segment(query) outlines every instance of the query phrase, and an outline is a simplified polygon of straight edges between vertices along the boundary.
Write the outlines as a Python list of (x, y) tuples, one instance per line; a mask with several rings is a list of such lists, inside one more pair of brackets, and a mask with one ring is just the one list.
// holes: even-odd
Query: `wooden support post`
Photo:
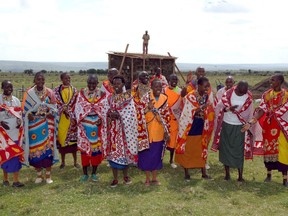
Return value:
[(122, 71), (123, 65), (125, 60), (126, 54), (127, 56), (127, 52), (129, 45), (128, 43), (126, 46), (125, 52), (122, 58), (121, 64), (119, 69), (119, 73), (123, 72)]
[(130, 76), (131, 80), (131, 90), (133, 86), (134, 72), (134, 60), (132, 57), (131, 62), (131, 76), (130, 74), (131, 78)]
[[(175, 62), (175, 66), (178, 72), (181, 76), (184, 82), (186, 83), (186, 81), (182, 73), (179, 69), (177, 65), (176, 64)], [(167, 52), (170, 58), (171, 57), (172, 57), (170, 53), (168, 52)]]
[(111, 67), (111, 54), (109, 54), (108, 57), (108, 71)]

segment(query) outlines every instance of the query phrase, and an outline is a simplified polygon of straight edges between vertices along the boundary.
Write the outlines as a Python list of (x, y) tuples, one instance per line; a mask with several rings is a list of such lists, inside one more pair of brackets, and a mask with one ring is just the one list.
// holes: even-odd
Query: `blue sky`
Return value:
[(124, 51), (127, 43), (129, 43), (129, 52), (142, 52), (142, 36), (146, 29), (150, 35), (149, 53), (166, 55), (168, 51), (178, 58), (177, 62), (188, 63), (288, 63), (288, 34), (287, 25), (288, 15), (287, 11), (288, 2), (284, 0), (173, 0), (147, 0), (143, 1), (135, 0), (0, 0), (0, 60), (45, 61), (107, 61), (107, 51)]

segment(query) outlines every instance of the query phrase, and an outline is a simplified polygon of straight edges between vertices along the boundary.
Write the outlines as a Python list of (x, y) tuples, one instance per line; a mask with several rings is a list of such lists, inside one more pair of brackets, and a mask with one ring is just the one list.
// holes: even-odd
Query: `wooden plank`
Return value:
[(130, 76), (131, 82), (131, 90), (133, 86), (134, 72), (134, 60), (132, 57), (131, 62), (131, 78)]
[(119, 70), (120, 73), (122, 73), (123, 63), (124, 65), (125, 57), (126, 57), (129, 45), (128, 43), (126, 46), (125, 52), (122, 58), (121, 64)]

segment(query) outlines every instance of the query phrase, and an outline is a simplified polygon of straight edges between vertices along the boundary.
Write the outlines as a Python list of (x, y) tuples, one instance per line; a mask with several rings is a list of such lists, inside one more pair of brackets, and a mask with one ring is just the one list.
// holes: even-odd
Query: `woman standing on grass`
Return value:
[(270, 182), (272, 179), (272, 170), (277, 170), (282, 172), (283, 178), (283, 186), (288, 187), (287, 177), (288, 165), (288, 94), (287, 90), (281, 88), (281, 86), (284, 82), (284, 76), (281, 74), (277, 74), (272, 76), (270, 80), (271, 89), (270, 89), (263, 93), (261, 101), (257, 112), (255, 113), (253, 118), (249, 120), (249, 124), (246, 125), (246, 129), (248, 130), (251, 124), (258, 124), (255, 126), (259, 126), (257, 121), (261, 119), (259, 118), (264, 118), (262, 125), (263, 144), (264, 156), (264, 163), (267, 170), (267, 176), (264, 182)]
[(219, 89), (216, 94), (214, 100), (214, 106), (215, 108), (217, 104), (221, 99), (224, 93), (228, 90), (232, 88), (235, 83), (234, 78), (232, 76), (228, 76), (225, 81), (225, 86)]
[(219, 160), (224, 164), (225, 170), (225, 180), (230, 180), (230, 167), (238, 169), (238, 182), (244, 182), (243, 176), (244, 156), (245, 154), (246, 159), (252, 159), (252, 139), (250, 131), (244, 132), (243, 127), (252, 116), (253, 114), (253, 100), (252, 95), (250, 91), (248, 91), (248, 83), (244, 81), (240, 81), (237, 86), (233, 87), (225, 92), (223, 96), (218, 103), (215, 109), (215, 116), (217, 116), (215, 120), (215, 133), (213, 143), (212, 150), (217, 151), (219, 148)]
[(79, 166), (77, 163), (77, 125), (74, 112), (75, 105), (78, 93), (76, 88), (73, 87), (70, 83), (70, 75), (66, 72), (60, 75), (62, 83), (60, 86), (56, 87), (54, 91), (57, 103), (58, 114), (59, 118), (58, 134), (57, 139), (57, 146), (59, 147), (59, 151), (61, 155), (61, 162), (60, 169), (63, 169), (65, 166), (65, 154), (72, 153), (74, 161), (74, 167), (79, 168)]
[(80, 182), (86, 182), (89, 178), (88, 172), (88, 168), (91, 164), (92, 168), (91, 181), (97, 181), (98, 177), (96, 174), (97, 169), (103, 158), (102, 153), (103, 153), (102, 148), (103, 140), (105, 140), (106, 134), (105, 125), (105, 121), (107, 109), (107, 102), (105, 98), (105, 94), (102, 95), (101, 91), (97, 87), (98, 83), (98, 79), (96, 75), (89, 75), (87, 81), (87, 87), (80, 90), (77, 99), (75, 107), (75, 113), (78, 124), (78, 148), (81, 152), (81, 160), (83, 171), (83, 176), (81, 177)]
[(128, 174), (128, 165), (137, 163), (138, 145), (138, 126), (136, 109), (134, 103), (133, 98), (130, 92), (123, 92), (123, 88), (125, 84), (124, 76), (119, 75), (113, 76), (112, 82), (114, 90), (114, 93), (107, 97), (109, 108), (107, 115), (107, 142), (104, 142), (105, 148), (105, 154), (112, 170), (114, 179), (111, 184), (111, 187), (116, 187), (118, 184), (118, 170), (123, 170), (123, 176), (124, 184), (129, 184), (132, 182)]
[(174, 156), (175, 148), (177, 143), (177, 139), (179, 124), (178, 124), (180, 116), (181, 116), (182, 106), (181, 90), (182, 89), (177, 86), (178, 82), (178, 78), (176, 74), (171, 74), (169, 78), (169, 86), (166, 87), (164, 91), (167, 96), (168, 96), (168, 105), (170, 112), (170, 118), (169, 122), (170, 128), (170, 140), (167, 145), (167, 150), (169, 150), (170, 154), (170, 159), (169, 161), (172, 168), (177, 168), (177, 166), (174, 162)]
[(149, 142), (147, 128), (145, 117), (145, 106), (146, 108), (148, 101), (149, 103), (149, 95), (150, 89), (149, 76), (147, 72), (143, 71), (138, 74), (138, 79), (136, 79), (137, 82), (134, 81), (134, 84), (131, 92), (133, 96), (136, 110), (137, 111), (138, 129), (138, 150), (139, 152), (149, 148)]
[(205, 162), (206, 163), (208, 152), (208, 145), (210, 141), (213, 129), (214, 119), (213, 98), (212, 93), (209, 94), (210, 89), (210, 85), (209, 80), (205, 77), (198, 78), (197, 89), (187, 94), (184, 99), (184, 105), (181, 116), (179, 122), (178, 144), (176, 148), (176, 152), (175, 159), (176, 163), (180, 164), (184, 169), (185, 176), (185, 180), (189, 181), (190, 177), (188, 169), (193, 168), (201, 168), (203, 180), (211, 178), (206, 174)]
[[(160, 183), (157, 178), (157, 170), (161, 170), (163, 166), (162, 161), (164, 154), (165, 146), (166, 148), (165, 142), (169, 142), (169, 129), (168, 131), (170, 117), (169, 108), (167, 102), (168, 99), (166, 95), (161, 94), (162, 90), (162, 84), (160, 80), (154, 79), (151, 84), (152, 90), (149, 94), (149, 101), (145, 110), (145, 115), (148, 132), (149, 142), (149, 149), (144, 150), (138, 153), (139, 158), (138, 165), (139, 169), (145, 171), (146, 177), (145, 185), (148, 186), (151, 184), (160, 185)], [(150, 171), (152, 174), (152, 182), (150, 176)]]
[(24, 153), (21, 147), (22, 143), (23, 127), (22, 123), (22, 119), (21, 104), (18, 98), (14, 97), (12, 94), (13, 90), (13, 86), (10, 81), (4, 80), (1, 86), (4, 94), (0, 94), (0, 164), (3, 171), (3, 186), (9, 186), (8, 173), (13, 173), (13, 187), (21, 187), (25, 185), (19, 181), (19, 172), (22, 166), (20, 161), (23, 161), (23, 155)]
[(22, 102), (25, 130), (25, 144), (24, 148), (25, 152), (25, 161), (35, 168), (37, 172), (37, 177), (34, 183), (41, 183), (43, 180), (42, 170), (45, 169), (46, 171), (45, 175), (46, 179), (46, 183), (49, 184), (53, 182), (51, 178), (51, 172), (52, 166), (54, 162), (58, 161), (58, 152), (56, 147), (57, 127), (57, 110), (55, 105), (56, 101), (53, 91), (45, 86), (45, 78), (43, 72), (37, 72), (34, 77), (34, 86), (27, 90)]

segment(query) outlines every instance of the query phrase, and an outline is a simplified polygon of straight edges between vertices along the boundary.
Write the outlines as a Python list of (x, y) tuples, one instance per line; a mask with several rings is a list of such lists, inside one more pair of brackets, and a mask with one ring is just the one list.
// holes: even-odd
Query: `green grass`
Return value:
[[(115, 189), (109, 186), (112, 179), (112, 174), (105, 161), (99, 166), (98, 173), (101, 179), (97, 182), (79, 183), (82, 173), (81, 169), (77, 169), (72, 166), (72, 157), (68, 155), (67, 165), (64, 170), (59, 170), (59, 164), (54, 164), (52, 172), (53, 184), (48, 185), (44, 183), (38, 185), (34, 184), (36, 173), (33, 168), (23, 168), (20, 174), (21, 180), (27, 185), (23, 188), (1, 187), (0, 202), (0, 209), (1, 215), (96, 215), (218, 215), (287, 215), (288, 204), (287, 195), (288, 190), (282, 186), (282, 175), (277, 172), (273, 173), (273, 181), (269, 183), (263, 183), (266, 173), (261, 157), (257, 157), (252, 161), (245, 161), (244, 174), (246, 182), (242, 184), (237, 182), (237, 170), (232, 170), (232, 181), (223, 181), (224, 173), (222, 165), (217, 161), (218, 153), (211, 152), (208, 160), (211, 167), (208, 172), (214, 180), (202, 180), (200, 170), (190, 170), (192, 179), (189, 183), (183, 180), (184, 174), (182, 168), (172, 169), (167, 162), (169, 156), (167, 151), (164, 162), (164, 167), (159, 173), (159, 179), (163, 185), (144, 187), (145, 174), (134, 167), (130, 168), (129, 173), (133, 181), (132, 185), (123, 185), (122, 181)], [(119, 173), (121, 178), (123, 173)]]
[[(255, 157), (253, 161), (246, 161), (244, 168), (245, 183), (241, 184), (237, 182), (237, 170), (233, 169), (231, 174), (232, 180), (227, 182), (223, 180), (224, 176), (224, 170), (218, 159), (218, 153), (210, 152), (208, 159), (211, 168), (208, 172), (214, 179), (210, 181), (202, 180), (200, 170), (190, 170), (192, 179), (189, 183), (184, 180), (184, 172), (180, 167), (173, 169), (168, 165), (169, 152), (165, 152), (164, 167), (159, 173), (159, 180), (163, 185), (144, 187), (145, 174), (134, 167), (128, 170), (133, 182), (130, 186), (123, 185), (121, 180), (119, 186), (113, 189), (109, 186), (112, 179), (112, 173), (105, 160), (99, 167), (98, 172), (100, 180), (96, 182), (79, 183), (83, 170), (72, 167), (72, 155), (68, 155), (65, 169), (59, 170), (60, 163), (53, 165), (52, 176), (54, 184), (48, 185), (44, 183), (38, 185), (34, 184), (36, 173), (34, 169), (25, 167), (20, 171), (20, 179), (26, 186), (22, 188), (16, 188), (0, 186), (0, 215), (117, 215), (243, 215), (287, 215), (288, 206), (287, 189), (282, 186), (282, 173), (273, 172), (273, 180), (270, 184), (262, 182), (266, 176), (265, 168), (261, 157)], [(16, 89), (23, 85), (27, 87), (33, 83), (33, 76), (23, 76), (23, 74), (10, 74), (0, 73), (0, 80), (11, 79)], [(250, 76), (234, 76), (237, 81), (245, 79), (252, 85), (268, 77)], [(78, 88), (85, 86), (86, 76), (72, 75), (72, 82)], [(47, 86), (56, 85), (60, 83), (58, 75), (52, 74), (46, 77)], [(208, 76), (214, 88), (216, 79), (224, 82), (226, 75)], [(98, 80), (103, 81), (106, 76), (101, 76)], [(12, 181), (12, 176), (10, 176), (10, 184)], [(123, 173), (119, 173), (121, 178)]]

